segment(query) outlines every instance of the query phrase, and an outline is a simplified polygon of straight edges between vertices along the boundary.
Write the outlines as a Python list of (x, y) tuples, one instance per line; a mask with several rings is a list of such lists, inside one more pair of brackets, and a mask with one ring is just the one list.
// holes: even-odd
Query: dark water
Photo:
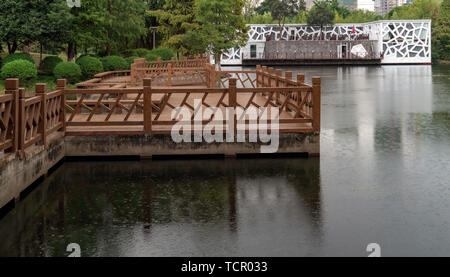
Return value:
[(450, 66), (386, 66), (382, 67), (308, 67), (283, 69), (306, 73), (308, 83), (313, 75), (321, 76), (323, 81), (321, 158), (295, 159), (111, 162), (70, 162), (63, 165), (0, 222), (0, 256), (65, 256), (68, 243), (79, 243), (83, 256), (346, 256), (367, 256), (366, 245), (374, 242), (381, 245), (381, 256), (450, 256)]

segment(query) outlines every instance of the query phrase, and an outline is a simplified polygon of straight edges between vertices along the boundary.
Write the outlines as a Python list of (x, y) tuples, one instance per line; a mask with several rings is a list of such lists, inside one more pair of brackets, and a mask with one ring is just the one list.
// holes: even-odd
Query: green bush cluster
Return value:
[(141, 57), (136, 56), (133, 56), (129, 57), (125, 58), (125, 59), (128, 64), (128, 69), (130, 69), (131, 65), (132, 64), (133, 64), (135, 59), (140, 59)]
[(150, 52), (158, 57), (159, 57), (163, 60), (169, 60), (173, 57), (175, 57), (175, 54), (171, 49), (167, 48), (158, 48), (153, 50)]
[(82, 73), (80, 66), (78, 64), (69, 62), (64, 62), (57, 64), (53, 72), (56, 79), (66, 79), (70, 83), (74, 83), (81, 79)]
[(130, 49), (123, 52), (123, 55), (127, 57), (132, 57), (130, 56), (139, 57), (145, 57), (147, 61), (156, 61), (158, 57), (162, 60), (169, 60), (173, 57), (175, 57), (175, 54), (171, 49), (167, 48), (159, 48), (151, 50), (140, 48), (138, 49)]
[(17, 78), (22, 81), (29, 81), (37, 77), (37, 72), (35, 64), (34, 64), (27, 60), (18, 59), (18, 60), (11, 61), (7, 63), (2, 67), (1, 72), (1, 76), (3, 79), (12, 78)]
[(3, 65), (5, 65), (10, 62), (17, 60), (26, 60), (32, 63), (33, 64), (35, 64), (35, 62), (33, 58), (28, 54), (24, 53), (14, 53), (16, 54), (11, 54), (7, 56), (3, 59)]
[(49, 56), (45, 58), (44, 59), (40, 64), (39, 69), (42, 73), (43, 73), (47, 75), (52, 75), (53, 73), (53, 71), (57, 64), (58, 64), (64, 61), (63, 60), (57, 56)]
[(85, 78), (91, 78), (96, 74), (100, 73), (104, 71), (102, 62), (97, 58), (87, 55), (76, 60), (76, 64), (80, 65), (82, 76)]
[(127, 70), (129, 67), (129, 65), (127, 61), (123, 58), (119, 56), (109, 56), (102, 58), (101, 61), (102, 62), (104, 71), (110, 71)]

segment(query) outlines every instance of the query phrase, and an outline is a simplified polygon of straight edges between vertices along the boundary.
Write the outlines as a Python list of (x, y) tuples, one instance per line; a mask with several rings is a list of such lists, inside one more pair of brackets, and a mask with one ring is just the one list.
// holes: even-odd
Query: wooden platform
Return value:
[[(68, 135), (82, 135), (117, 134), (144, 134), (144, 128), (143, 130), (144, 119), (142, 111), (128, 115), (127, 111), (112, 114), (107, 120), (108, 113), (99, 110), (96, 114), (91, 115), (87, 110), (85, 113), (77, 114), (70, 120), (72, 114), (67, 114), (66, 126), (66, 131)], [(203, 107), (203, 114), (208, 106), (217, 108), (219, 106), (224, 120), (226, 115), (226, 108), (229, 104), (226, 98), (222, 99), (224, 105), (218, 105), (219, 101), (222, 97), (222, 94), (216, 93), (209, 93), (206, 98), (202, 93), (192, 93), (186, 98), (186, 93), (173, 93), (167, 103), (174, 107), (182, 106), (184, 100), (187, 105), (183, 105), (185, 107), (194, 107), (194, 99), (204, 100)], [(170, 134), (173, 125), (158, 125), (159, 121), (163, 122), (172, 121), (174, 125), (177, 121), (172, 120), (171, 116), (173, 109), (166, 104), (158, 116), (158, 111), (153, 111), (152, 118), (153, 124), (152, 129), (152, 133), (157, 134)], [(291, 132), (312, 132), (312, 128), (311, 123), (279, 123), (280, 132), (284, 133)], [(237, 100), (238, 106), (245, 108), (252, 96), (252, 93), (243, 93), (238, 95)], [(262, 107), (267, 103), (267, 97), (261, 95), (257, 95), (251, 100), (256, 104)], [(160, 106), (164, 101), (166, 95), (159, 93), (152, 95), (152, 100)], [(284, 119), (293, 120), (294, 118), (291, 112), (284, 110), (280, 112), (279, 120), (283, 121)], [(88, 103), (94, 105), (98, 99), (90, 99)], [(256, 127), (247, 125), (246, 130), (256, 129)], [(129, 98), (134, 99), (132, 98), (138, 96), (130, 93)], [(268, 107), (269, 115), (273, 108)], [(222, 129), (225, 130), (226, 126), (222, 125)], [(108, 103), (114, 103), (113, 99)], [(193, 110), (189, 109), (193, 115)], [(267, 127), (270, 128), (270, 123)]]

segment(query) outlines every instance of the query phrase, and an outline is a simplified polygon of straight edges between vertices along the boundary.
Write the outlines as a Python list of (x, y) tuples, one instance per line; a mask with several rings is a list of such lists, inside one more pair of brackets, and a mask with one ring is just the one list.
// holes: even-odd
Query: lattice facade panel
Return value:
[[(431, 20), (399, 20), (397, 21), (380, 21), (367, 23), (351, 24), (335, 24), (334, 26), (324, 27), (323, 32), (323, 36), (326, 40), (338, 38), (348, 40), (353, 40), (362, 35), (367, 35), (369, 40), (378, 40), (378, 49), (383, 52), (383, 56), (382, 63), (431, 63)], [(272, 24), (264, 25), (259, 24), (255, 25), (250, 25), (249, 38), (247, 45), (239, 49), (230, 49), (229, 52), (222, 56), (222, 65), (237, 65), (242, 64), (242, 56), (248, 56), (250, 52), (250, 45), (256, 45), (258, 50), (257, 56), (260, 56), (264, 50), (264, 44), (267, 37), (276, 40), (280, 39), (280, 29), (278, 25)], [(283, 30), (281, 37), (285, 40), (294, 38), (296, 40), (315, 40), (319, 38), (320, 34), (320, 27), (296, 24), (287, 24)]]

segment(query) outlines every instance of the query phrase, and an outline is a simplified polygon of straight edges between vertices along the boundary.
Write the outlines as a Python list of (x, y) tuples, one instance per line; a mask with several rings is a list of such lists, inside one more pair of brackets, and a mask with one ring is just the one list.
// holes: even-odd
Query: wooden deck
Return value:
[[(78, 135), (87, 134), (91, 135), (108, 134), (144, 134), (144, 117), (143, 113), (133, 113), (127, 118), (126, 110), (119, 113), (112, 114), (106, 122), (106, 118), (108, 114), (104, 111), (96, 111), (100, 113), (90, 116), (90, 113), (83, 113), (77, 114), (71, 119), (71, 114), (66, 115), (67, 126), (65, 131), (69, 135)], [(279, 121), (279, 132), (284, 133), (313, 132), (312, 123), (283, 123), (283, 120), (294, 120), (293, 114), (284, 110), (280, 112)], [(171, 117), (173, 109), (163, 109), (161, 113), (152, 112), (152, 122), (160, 121), (177, 123)], [(203, 113), (209, 107), (215, 107), (221, 98), (221, 94), (210, 94), (203, 100)], [(187, 95), (186, 93), (173, 94), (167, 103), (175, 107), (181, 107), (183, 102)], [(152, 127), (152, 133), (157, 134), (169, 134), (173, 125), (162, 125), (154, 124)], [(245, 107), (254, 94), (251, 93), (243, 93), (238, 95), (237, 100), (238, 106)], [(201, 93), (191, 93), (184, 103), (194, 108), (194, 99), (202, 100), (205, 95)], [(260, 107), (264, 107), (267, 101), (267, 97), (260, 95), (253, 96), (253, 102)], [(152, 101), (156, 103), (160, 106), (164, 101), (165, 94), (157, 93), (159, 94), (152, 94)], [(226, 109), (229, 105), (228, 101), (224, 99), (224, 104), (219, 107), (225, 120)], [(257, 130), (257, 127), (247, 123), (245, 127), (246, 133), (250, 130)], [(94, 105), (99, 99), (92, 99), (89, 104)], [(226, 129), (225, 121), (221, 128), (225, 133)], [(131, 98), (135, 100), (136, 94), (130, 94)], [(268, 110), (270, 115), (272, 109), (269, 105)], [(192, 131), (196, 130), (192, 124)], [(267, 126), (270, 130), (270, 121)], [(142, 96), (139, 101), (144, 101)], [(216, 125), (221, 123), (213, 122)], [(86, 127), (86, 122), (90, 125)]]

